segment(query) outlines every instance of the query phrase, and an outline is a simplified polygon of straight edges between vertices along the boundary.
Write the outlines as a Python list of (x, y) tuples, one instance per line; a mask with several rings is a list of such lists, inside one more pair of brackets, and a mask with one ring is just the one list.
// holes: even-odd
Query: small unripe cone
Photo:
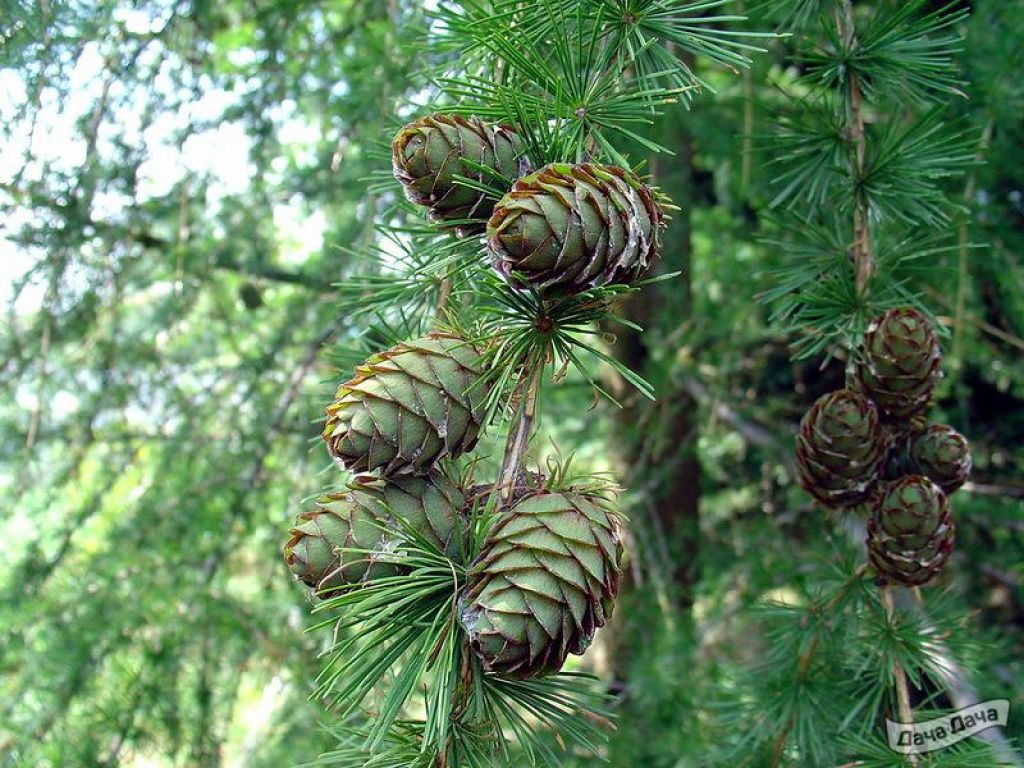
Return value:
[(520, 499), (497, 520), (469, 572), (460, 614), (472, 647), (485, 669), (523, 679), (558, 672), (568, 655), (583, 653), (597, 631), (610, 617), (618, 589), (623, 549), (620, 522), (603, 499), (583, 493), (539, 491)]
[(348, 491), (324, 495), (317, 501), (314, 509), (299, 516), (284, 547), (285, 562), (297, 577), (324, 597), (330, 597), (344, 586), (395, 575), (403, 570), (393, 553), (416, 534), (452, 559), (460, 562), (468, 544), (468, 527), (463, 517), (466, 501), (461, 489), (442, 471), (434, 471), (424, 476), (403, 476), (387, 479), (370, 479), (354, 482)]
[(796, 441), (796, 464), (801, 485), (810, 495), (829, 508), (854, 506), (866, 500), (872, 491), (885, 456), (886, 441), (874, 405), (860, 394), (844, 388), (827, 394), (817, 400), (802, 419)]
[[(465, 162), (491, 169), (500, 176), (514, 180), (519, 174), (519, 163), (523, 153), (518, 135), (508, 127), (487, 125), (476, 117), (436, 114), (421, 118), (403, 127), (394, 138), (392, 145), (392, 163), (395, 177), (402, 184), (406, 197), (413, 203), (428, 207), (430, 219), (441, 224), (458, 221), (461, 229), (480, 231), (493, 210), (495, 199), (477, 189), (455, 182), (455, 175), (493, 185), (496, 178)], [(480, 219), (476, 225), (465, 223), (465, 219)]]
[(869, 560), (876, 569), (881, 580), (910, 586), (921, 585), (931, 580), (944, 566), (952, 550), (954, 538), (954, 528), (947, 496), (937, 485), (923, 475), (907, 475), (887, 485), (875, 500), (872, 515), (868, 522), (867, 548)]
[(589, 163), (581, 164), (553, 163), (521, 178), (497, 205), (487, 225), (487, 243), (498, 271), (506, 275), (514, 272), (538, 291), (571, 294), (606, 284), (634, 282), (645, 273), (660, 254), (663, 211), (653, 192), (630, 171), (622, 168)]
[(459, 486), (442, 471), (435, 470), (426, 475), (399, 475), (359, 485), (355, 493), (359, 496), (372, 497), (377, 501), (377, 516), (384, 520), (396, 539), (408, 539), (410, 531), (422, 537), (431, 545), (454, 561), (461, 562), (468, 546), (468, 528), (464, 516), (467, 506), (466, 498)]
[(347, 585), (392, 575), (398, 573), (394, 566), (375, 558), (370, 552), (384, 552), (385, 537), (374, 509), (354, 499), (351, 492), (325, 494), (317, 500), (314, 509), (300, 514), (283, 549), (285, 562), (294, 574), (322, 598), (332, 597)]
[(482, 370), (478, 352), (461, 338), (449, 334), (431, 333), (425, 337), (401, 343), (386, 351), (372, 356), (355, 370), (355, 377), (340, 386), (331, 405), (326, 409), (327, 418), (322, 435), (330, 454), (343, 468), (357, 472), (380, 470), (385, 474), (426, 473), (442, 458), (457, 456), (473, 447), (482, 427), (487, 389), (481, 380)]
[(906, 465), (913, 472), (927, 476), (948, 494), (954, 492), (964, 484), (972, 468), (972, 460), (968, 442), (965, 437), (948, 425), (930, 424), (922, 430), (916, 430), (909, 435), (906, 442)]
[(941, 353), (938, 342), (927, 318), (916, 310), (909, 308), (890, 309), (871, 323), (865, 335), (862, 356), (857, 368), (857, 376), (863, 390), (875, 403), (884, 418), (895, 421), (905, 420), (919, 414), (929, 405), (934, 388), (941, 375), (939, 368)]

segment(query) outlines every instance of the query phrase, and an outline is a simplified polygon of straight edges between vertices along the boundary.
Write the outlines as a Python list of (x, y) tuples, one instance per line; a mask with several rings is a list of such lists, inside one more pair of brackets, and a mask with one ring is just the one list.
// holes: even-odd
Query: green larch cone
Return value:
[(460, 337), (432, 332), (425, 337), (401, 343), (390, 349), (372, 356), (355, 370), (355, 376), (340, 386), (331, 405), (326, 408), (327, 418), (322, 435), (330, 454), (341, 467), (356, 472), (367, 472), (379, 469), (386, 475), (409, 473), (421, 474), (431, 469), (440, 458), (457, 456), (475, 446), (482, 425), (487, 391), (481, 380), (482, 369), (478, 352)]
[(646, 272), (659, 255), (664, 217), (662, 208), (652, 191), (631, 172), (622, 168), (595, 164), (571, 164), (553, 163), (521, 178), (497, 205), (487, 225), (487, 244), (499, 272), (508, 275), (515, 272), (538, 291), (572, 294), (597, 286), (616, 283), (632, 283)]
[(862, 358), (857, 366), (857, 377), (864, 392), (874, 401), (883, 417), (889, 420), (906, 420), (921, 413), (929, 405), (934, 388), (941, 375), (939, 368), (942, 354), (928, 318), (912, 308), (890, 309), (870, 324), (864, 338)]
[(801, 486), (814, 498), (827, 507), (850, 507), (865, 501), (870, 495), (885, 457), (886, 440), (874, 405), (860, 394), (847, 388), (826, 394), (818, 399), (802, 419), (796, 441), (796, 465)]
[(480, 553), (469, 571), (459, 614), (474, 651), (487, 670), (524, 679), (560, 671), (568, 654), (583, 654), (597, 630), (610, 618), (618, 589), (623, 548), (620, 520), (604, 499), (583, 493), (538, 491), (518, 501), (501, 516), (489, 532)]
[(353, 495), (366, 503), (375, 498), (378, 517), (384, 520), (396, 539), (408, 539), (414, 534), (423, 538), (433, 547), (456, 562), (462, 562), (468, 547), (469, 530), (465, 517), (468, 502), (461, 488), (443, 471), (435, 470), (425, 475), (399, 475), (363, 483), (356, 487)]
[(332, 596), (343, 586), (398, 574), (403, 569), (392, 556), (404, 542), (419, 536), (453, 560), (461, 562), (468, 545), (468, 527), (464, 518), (466, 499), (459, 486), (440, 470), (424, 476), (402, 476), (386, 479), (357, 479), (348, 491), (323, 495), (316, 503), (314, 509), (299, 516), (283, 549), (286, 563), (297, 577), (324, 597)]
[(316, 502), (313, 510), (300, 514), (283, 549), (284, 559), (291, 571), (323, 599), (337, 594), (343, 586), (397, 574), (397, 568), (386, 561), (386, 555), (379, 559), (371, 554), (349, 550), (366, 550), (383, 554), (385, 550), (386, 536), (379, 526), (380, 521), (374, 506), (361, 503), (349, 491), (322, 495)]
[(392, 163), (395, 177), (402, 184), (406, 197), (413, 203), (428, 207), (430, 220), (443, 224), (455, 221), (461, 223), (460, 229), (472, 230), (475, 226), (464, 224), (465, 219), (480, 219), (476, 229), (480, 231), (493, 210), (495, 199), (478, 190), (455, 181), (455, 175), (494, 186), (496, 178), (465, 161), (487, 168), (508, 179), (517, 178), (523, 152), (518, 135), (508, 127), (487, 125), (476, 117), (436, 114), (418, 119), (402, 128), (392, 141)]
[(966, 481), (972, 467), (972, 460), (968, 442), (965, 437), (948, 425), (931, 424), (922, 429), (912, 431), (907, 437), (904, 445), (905, 457), (903, 463), (910, 472), (926, 476), (938, 485), (946, 494), (950, 494), (960, 488)]
[(931, 580), (948, 561), (954, 543), (954, 528), (947, 496), (937, 485), (923, 475), (907, 475), (889, 484), (876, 498), (872, 514), (868, 522), (867, 547), (869, 561), (882, 581), (910, 586), (921, 585)]

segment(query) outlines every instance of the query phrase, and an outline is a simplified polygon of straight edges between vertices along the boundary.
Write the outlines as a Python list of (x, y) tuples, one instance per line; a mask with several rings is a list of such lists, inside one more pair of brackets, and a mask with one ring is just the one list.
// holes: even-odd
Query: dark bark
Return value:
[(641, 578), (645, 572), (656, 576), (667, 585), (676, 609), (686, 614), (692, 606), (698, 577), (700, 473), (696, 452), (698, 429), (697, 403), (687, 389), (673, 379), (671, 349), (659, 356), (653, 355), (648, 344), (666, 336), (690, 319), (692, 312), (691, 265), (692, 250), (690, 208), (695, 176), (692, 139), (679, 114), (665, 116), (660, 127), (662, 141), (677, 154), (658, 159), (650, 166), (653, 180), (678, 206), (665, 234), (660, 273), (681, 271), (680, 277), (651, 286), (625, 304), (623, 314), (646, 330), (643, 334), (628, 330), (618, 330), (615, 353), (621, 361), (656, 385), (657, 403), (623, 392), (623, 406), (615, 415), (616, 433), (630, 436), (623, 450), (627, 487), (642, 490), (643, 502), (631, 511), (633, 528), (644, 527), (634, 541), (644, 541), (643, 552), (636, 543), (631, 554), (638, 561)]

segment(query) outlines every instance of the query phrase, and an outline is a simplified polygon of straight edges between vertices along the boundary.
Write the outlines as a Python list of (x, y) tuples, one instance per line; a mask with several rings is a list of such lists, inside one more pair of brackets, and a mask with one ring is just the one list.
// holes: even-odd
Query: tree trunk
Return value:
[(622, 362), (639, 372), (655, 386), (658, 401), (653, 403), (624, 390), (623, 407), (615, 413), (616, 434), (628, 436), (621, 454), (627, 487), (640, 493), (640, 501), (632, 511), (632, 525), (637, 534), (631, 552), (638, 565), (633, 574), (662, 581), (673, 609), (687, 616), (692, 605), (698, 576), (697, 559), (699, 551), (699, 465), (696, 453), (698, 430), (696, 403), (686, 390), (672, 383), (674, 349), (665, 349), (654, 355), (644, 340), (664, 339), (690, 320), (692, 312), (691, 260), (691, 203), (694, 173), (692, 140), (679, 113), (666, 116), (659, 127), (662, 141), (677, 154), (673, 157), (659, 159), (651, 165), (652, 181), (678, 205), (666, 232), (659, 273), (682, 272), (677, 278), (645, 288), (643, 295), (629, 300), (624, 307), (624, 316), (647, 330), (644, 336), (628, 329), (617, 331), (616, 354)]

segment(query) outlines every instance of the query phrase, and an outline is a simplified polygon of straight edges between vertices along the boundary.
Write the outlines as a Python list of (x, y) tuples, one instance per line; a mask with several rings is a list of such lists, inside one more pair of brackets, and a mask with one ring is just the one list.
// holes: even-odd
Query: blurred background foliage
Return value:
[[(340, 363), (367, 330), (366, 319), (339, 315), (336, 283), (367, 269), (349, 250), (376, 240), (375, 220), (393, 207), (399, 188), (366, 182), (387, 169), (386, 141), (432, 94), (421, 77), (431, 3), (417, 0), (292, 2), (6, 2), (0, 24), (0, 297), (5, 318), (0, 333), (0, 539), (0, 766), (281, 766), (311, 760), (332, 745), (329, 713), (309, 698), (325, 636), (302, 632), (312, 622), (304, 589), (292, 581), (278, 553), (284, 531), (303, 501), (330, 480), (316, 422)], [(650, 133), (676, 153), (651, 160), (650, 173), (677, 203), (662, 269), (684, 273), (622, 308), (646, 333), (615, 331), (615, 355), (654, 384), (659, 400), (652, 405), (606, 372), (623, 407), (600, 402), (574, 377), (550, 391), (540, 428), (592, 470), (613, 470), (629, 490), (623, 499), (632, 521), (630, 585), (613, 622), (580, 664), (608, 680), (620, 718), (608, 754), (612, 766), (706, 766), (741, 733), (719, 711), (770, 644), (756, 607), (768, 598), (795, 603), (818, 564), (851, 547), (795, 484), (790, 466), (794, 426), (813, 399), (842, 383), (842, 362), (792, 359), (792, 338), (767, 322), (769, 310), (756, 299), (791, 253), (767, 239), (775, 173), (759, 137), (770, 133), (781, 95), (803, 65), (783, 38), (739, 77), (692, 63), (717, 92), (666, 112)], [(959, 547), (944, 582), (950, 606), (984, 647), (967, 677), (977, 696), (1011, 698), (1010, 738), (1024, 733), (1024, 265), (1024, 5), (1000, 0), (955, 3), (970, 10), (961, 62), (969, 96), (948, 109), (978, 141), (983, 159), (948, 190), (964, 206), (947, 248), (919, 266), (914, 283), (945, 329), (946, 373), (935, 414), (972, 438), (976, 472), (957, 504)], [(730, 3), (766, 29), (782, 19), (772, 8)]]

